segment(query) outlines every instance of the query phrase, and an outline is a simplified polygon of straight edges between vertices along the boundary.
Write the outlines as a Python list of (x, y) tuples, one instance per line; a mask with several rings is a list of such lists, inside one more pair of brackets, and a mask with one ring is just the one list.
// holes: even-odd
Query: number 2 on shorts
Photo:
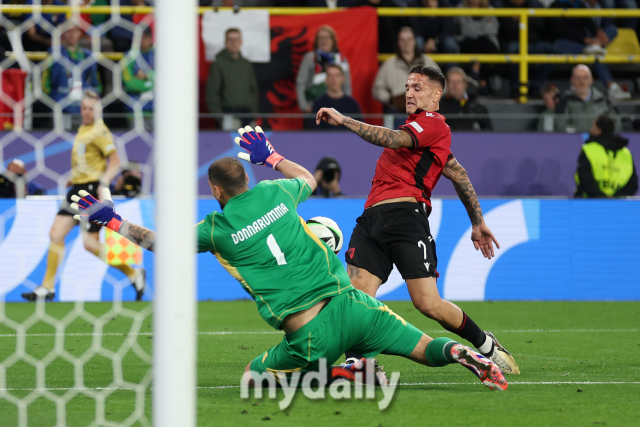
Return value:
[(271, 252), (276, 260), (278, 265), (285, 265), (287, 264), (284, 253), (281, 250), (277, 243), (273, 234), (270, 234), (267, 239), (267, 244)]

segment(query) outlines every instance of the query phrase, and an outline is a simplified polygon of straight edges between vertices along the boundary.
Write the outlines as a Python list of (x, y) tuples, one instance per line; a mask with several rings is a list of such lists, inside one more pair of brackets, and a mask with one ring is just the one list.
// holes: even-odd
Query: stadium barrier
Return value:
[[(470, 223), (463, 205), (457, 200), (434, 199), (430, 223), (432, 233), (437, 243), (439, 280), (438, 287), (445, 299), (457, 300), (640, 300), (640, 279), (635, 271), (640, 259), (636, 246), (640, 238), (640, 200), (571, 200), (482, 198), (481, 202), (485, 213), (485, 218), (501, 245), (494, 259), (487, 260), (474, 250), (470, 238)], [(21, 300), (20, 293), (25, 291), (24, 281), (39, 281), (44, 272), (46, 251), (48, 244), (47, 233), (60, 199), (48, 197), (23, 200), (0, 200), (0, 271), (11, 273), (0, 275), (0, 292), (7, 302)], [(107, 265), (86, 252), (76, 229), (66, 240), (70, 249), (56, 293), (56, 301), (110, 301), (114, 299), (133, 300), (133, 287), (114, 287), (107, 276)], [(198, 254), (198, 300), (232, 300), (249, 298), (240, 285), (223, 268), (211, 254)], [(363, 210), (364, 199), (312, 199), (298, 206), (301, 217), (328, 216), (339, 224), (344, 234), (344, 245), (339, 257), (344, 263), (344, 255), (356, 219)], [(153, 229), (155, 202), (151, 199), (116, 200), (117, 209), (124, 217)], [(379, 290), (378, 295), (382, 300), (409, 300), (406, 284), (395, 269), (389, 279)], [(154, 270), (154, 253), (144, 252), (143, 263), (149, 275), (150, 290), (144, 299), (153, 298)], [(219, 210), (218, 202), (209, 198), (200, 198), (198, 205), (198, 218), (203, 218), (213, 210)], [(95, 272), (80, 283), (75, 279), (88, 270)], [(111, 268), (110, 274), (116, 277), (119, 273)]]
[[(460, 16), (479, 16), (518, 17), (520, 21), (520, 54), (433, 54), (429, 56), (437, 62), (520, 63), (520, 102), (527, 103), (528, 85), (528, 64), (533, 63), (568, 63), (572, 64), (601, 62), (606, 63), (640, 63), (640, 55), (626, 54), (555, 55), (547, 54), (528, 54), (528, 18), (575, 18), (594, 17), (627, 18), (640, 17), (640, 9), (565, 9), (483, 8), (474, 9), (460, 8), (376, 8), (378, 16), (398, 17), (421, 16), (441, 16), (445, 17)], [(36, 6), (0, 5), (0, 12), (9, 15), (21, 15), (38, 11), (42, 13), (64, 13), (68, 16), (75, 14), (153, 14), (154, 7), (124, 6), (94, 6), (90, 7), (64, 6)], [(346, 8), (312, 8), (241, 8), (248, 10), (267, 10), (270, 15), (304, 15), (324, 13), (346, 10)], [(46, 53), (40, 52), (28, 53), (33, 61), (39, 59)], [(213, 9), (215, 11), (239, 11), (239, 8), (222, 7)], [(118, 53), (104, 53), (105, 57), (114, 60), (119, 59)], [(199, 16), (213, 8), (200, 6), (198, 12)], [(383, 61), (392, 55), (380, 54), (378, 60)]]
[[(467, 133), (453, 132), (452, 137), (452, 151), (461, 164), (466, 168), (479, 196), (557, 196), (570, 197), (575, 189), (574, 176), (583, 139), (583, 134), (497, 133)], [(266, 132), (280, 153), (313, 171), (321, 158), (326, 155), (334, 156), (342, 166), (341, 185), (343, 193), (350, 196), (365, 196), (369, 192), (376, 162), (383, 149), (363, 142), (359, 137), (349, 132), (274, 132)], [(33, 142), (48, 137), (46, 132), (21, 133), (0, 133), (0, 145), (4, 145), (4, 168), (16, 157), (25, 162), (28, 172), (27, 179), (45, 189), (49, 195), (65, 194), (72, 138), (68, 135), (51, 140), (43, 146), (32, 146)], [(211, 195), (207, 179), (207, 169), (212, 161), (225, 156), (234, 156), (243, 150), (233, 142), (237, 132), (198, 132), (198, 194), (204, 196)], [(154, 135), (133, 135), (129, 132), (114, 132), (115, 142), (121, 157), (139, 162), (142, 174), (142, 194), (152, 194), (153, 160), (151, 139)], [(265, 167), (245, 164), (252, 185), (262, 180), (280, 178), (279, 174)], [(448, 180), (442, 178), (435, 190), (434, 196), (456, 196), (455, 191)], [(629, 147), (637, 162), (640, 157), (640, 134), (625, 134), (630, 140)]]

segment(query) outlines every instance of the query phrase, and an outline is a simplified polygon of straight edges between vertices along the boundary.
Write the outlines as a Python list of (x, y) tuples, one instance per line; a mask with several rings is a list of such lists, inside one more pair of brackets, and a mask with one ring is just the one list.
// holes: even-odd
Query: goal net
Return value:
[[(152, 417), (152, 346), (158, 351), (151, 301), (159, 299), (153, 258), (167, 259), (172, 252), (150, 254), (110, 231), (100, 230), (96, 241), (95, 230), (68, 226), (70, 216), (61, 215), (71, 180), (99, 181), (103, 178), (89, 179), (107, 158), (106, 170), (119, 160), (119, 172), (108, 183), (100, 182), (99, 189), (110, 185), (118, 213), (132, 222), (155, 230), (162, 220), (155, 217), (153, 164), (165, 166), (155, 150), (162, 146), (153, 136), (154, 117), (160, 115), (155, 100), (155, 42), (174, 36), (155, 34), (156, 26), (168, 30), (149, 13), (125, 13), (115, 0), (107, 13), (94, 13), (93, 1), (70, 0), (67, 7), (52, 8), (36, 0), (33, 7), (8, 5), (0, 0), (0, 39), (0, 257), (0, 424), (22, 426), (67, 425), (151, 425)], [(186, 2), (168, 0), (165, 8), (183, 6)], [(163, 197), (175, 197), (175, 189), (167, 188)], [(195, 3), (185, 14), (195, 20)], [(93, 118), (85, 117), (87, 96)], [(161, 314), (171, 323), (171, 311)], [(139, 288), (146, 274), (146, 289)], [(180, 174), (179, 166), (171, 171)]]

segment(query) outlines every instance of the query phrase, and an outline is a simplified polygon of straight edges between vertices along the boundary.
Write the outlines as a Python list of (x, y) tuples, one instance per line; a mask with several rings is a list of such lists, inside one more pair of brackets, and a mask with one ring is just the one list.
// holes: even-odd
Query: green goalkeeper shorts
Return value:
[(409, 356), (418, 343), (423, 333), (394, 312), (381, 302), (358, 290), (352, 290), (334, 298), (308, 323), (293, 333), (285, 336), (282, 342), (255, 358), (251, 364), (251, 370), (258, 374), (265, 372), (304, 372), (317, 370), (319, 358), (325, 358), (327, 365), (335, 363), (345, 351), (355, 352), (369, 358), (381, 354)]

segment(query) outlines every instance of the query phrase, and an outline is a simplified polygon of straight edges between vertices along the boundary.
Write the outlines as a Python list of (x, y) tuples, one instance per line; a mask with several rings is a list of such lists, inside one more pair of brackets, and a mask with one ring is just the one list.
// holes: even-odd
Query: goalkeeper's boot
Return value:
[(131, 283), (134, 288), (136, 292), (136, 301), (141, 301), (145, 291), (146, 287), (146, 270), (142, 268), (138, 268), (140, 269), (136, 269), (136, 276), (132, 279), (130, 279)]
[(508, 385), (502, 373), (496, 364), (494, 364), (491, 360), (486, 358), (479, 353), (474, 352), (472, 349), (461, 344), (456, 344), (451, 351), (454, 360), (471, 371), (479, 378), (483, 385), (494, 390), (506, 390)]
[(23, 298), (28, 301), (37, 301), (41, 300), (48, 301), (52, 300), (55, 296), (55, 292), (46, 288), (43, 286), (38, 286), (31, 292), (26, 292), (21, 294)]
[(388, 379), (384, 371), (384, 367), (379, 365), (378, 361), (375, 359), (368, 359), (364, 358), (358, 359), (350, 356), (344, 363), (340, 365), (340, 368), (354, 372), (363, 372), (362, 379), (364, 383), (368, 383), (372, 380), (374, 385), (388, 385)]
[(504, 374), (520, 374), (519, 368), (515, 360), (511, 354), (500, 344), (492, 332), (486, 332), (485, 333), (493, 342), (494, 346), (494, 350), (493, 354), (489, 357), (500, 369)]

